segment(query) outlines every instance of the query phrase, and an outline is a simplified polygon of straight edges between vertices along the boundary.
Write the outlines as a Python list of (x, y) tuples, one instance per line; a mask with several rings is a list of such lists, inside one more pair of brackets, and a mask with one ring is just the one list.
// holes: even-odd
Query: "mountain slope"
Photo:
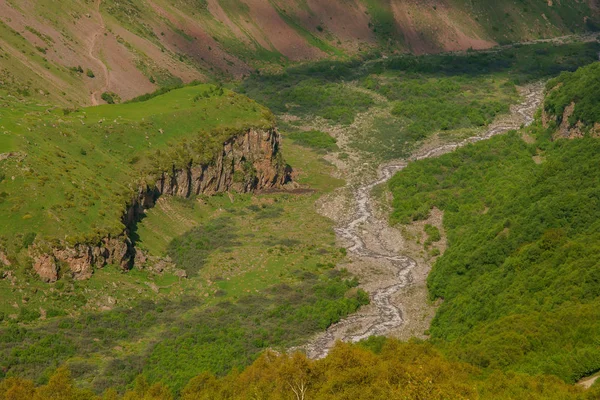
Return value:
[(408, 0), (153, 0), (97, 0), (93, 1), (69, 0), (57, 4), (48, 0), (0, 2), (0, 87), (24, 94), (41, 96), (65, 104), (100, 104), (102, 92), (113, 92), (126, 99), (151, 91), (158, 86), (168, 86), (197, 79), (208, 80), (215, 76), (240, 77), (259, 67), (278, 67), (288, 63), (332, 57), (343, 58), (374, 51), (418, 53), (488, 48), (497, 44), (580, 33), (596, 26), (598, 13), (594, 3), (571, 0), (558, 2), (525, 0), (518, 6), (509, 1), (471, 3), (465, 0), (447, 0), (440, 2)]
[[(532, 374), (550, 373), (572, 382), (600, 369), (598, 312), (600, 271), (598, 223), (600, 219), (598, 158), (600, 143), (590, 128), (600, 120), (593, 83), (600, 81), (600, 70), (596, 63), (550, 81), (544, 107), (549, 114), (561, 115), (565, 105), (575, 103), (574, 122), (584, 121), (577, 140), (557, 140), (555, 123), (544, 129), (540, 120), (530, 128), (470, 146), (439, 158), (411, 164), (391, 181), (390, 186), (395, 195), (394, 220), (401, 221), (424, 218), (433, 206), (445, 210), (444, 225), (448, 235), (448, 250), (435, 264), (428, 280), (431, 296), (444, 299), (432, 324), (431, 333), (436, 343), (456, 357), (481, 367), (509, 369)], [(589, 86), (591, 91), (580, 90)]]

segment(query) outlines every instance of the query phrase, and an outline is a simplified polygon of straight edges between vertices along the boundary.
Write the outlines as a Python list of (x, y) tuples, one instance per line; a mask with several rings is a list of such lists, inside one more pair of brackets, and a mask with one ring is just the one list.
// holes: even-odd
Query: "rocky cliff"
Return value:
[(124, 269), (130, 269), (135, 265), (141, 268), (146, 261), (146, 257), (136, 250), (129, 236), (129, 232), (141, 218), (146, 210), (154, 206), (158, 198), (164, 195), (186, 197), (202, 194), (209, 195), (226, 191), (249, 192), (259, 190), (281, 188), (290, 178), (290, 172), (283, 161), (280, 150), (280, 136), (275, 128), (265, 130), (249, 129), (225, 142), (222, 149), (210, 163), (195, 166), (191, 162), (184, 168), (173, 168), (160, 174), (154, 184), (141, 186), (132, 197), (123, 216), (123, 223), (126, 228), (120, 236), (103, 238), (99, 243), (89, 244), (79, 244), (73, 247), (54, 248), (48, 251), (37, 247), (31, 248), (31, 255), (34, 261), (34, 268), (40, 278), (47, 282), (57, 281), (59, 268), (68, 268), (75, 279), (88, 279), (92, 274), (95, 267), (100, 268), (107, 264), (115, 264)]

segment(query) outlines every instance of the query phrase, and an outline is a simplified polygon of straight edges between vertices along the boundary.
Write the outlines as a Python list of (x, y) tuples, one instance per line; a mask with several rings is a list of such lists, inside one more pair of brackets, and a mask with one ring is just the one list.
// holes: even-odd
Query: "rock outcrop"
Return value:
[(33, 265), (34, 269), (41, 279), (45, 282), (51, 283), (56, 281), (58, 277), (58, 271), (55, 260), (53, 256), (48, 254), (42, 254), (35, 258), (35, 261)]
[[(565, 107), (561, 120), (561, 122), (553, 136), (553, 140), (564, 138), (567, 139), (575, 139), (584, 137), (585, 133), (589, 133), (592, 137), (600, 137), (600, 123), (596, 123), (588, 129), (581, 121), (577, 121), (575, 124), (571, 124), (569, 120), (574, 113), (576, 104), (573, 101), (569, 106)], [(544, 109), (542, 115), (542, 123), (545, 129), (550, 126), (550, 122), (557, 122), (556, 116), (549, 115)]]
[(227, 191), (247, 192), (260, 190), (281, 188), (290, 178), (290, 172), (283, 161), (280, 151), (280, 136), (275, 128), (266, 130), (250, 129), (224, 143), (222, 150), (215, 157), (211, 163), (200, 165), (190, 164), (184, 168), (173, 168), (157, 177), (155, 184), (140, 187), (133, 196), (122, 221), (126, 228), (120, 236), (105, 238), (98, 244), (79, 244), (73, 247), (55, 248), (50, 255), (33, 247), (30, 252), (35, 270), (45, 282), (55, 282), (58, 278), (59, 267), (66, 267), (75, 279), (81, 280), (90, 278), (95, 268), (100, 268), (107, 264), (115, 264), (124, 269), (130, 269), (135, 265), (141, 268), (148, 261), (145, 255), (136, 250), (129, 237), (129, 233), (139, 221), (146, 210), (154, 206), (159, 197), (165, 195), (184, 197), (202, 194), (210, 195)]

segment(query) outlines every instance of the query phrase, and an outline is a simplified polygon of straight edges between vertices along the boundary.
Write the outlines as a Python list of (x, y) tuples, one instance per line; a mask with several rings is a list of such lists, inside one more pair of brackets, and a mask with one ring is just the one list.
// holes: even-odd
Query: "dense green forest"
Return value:
[[(575, 140), (550, 141), (554, 127), (544, 129), (539, 122), (531, 128), (468, 146), (448, 155), (411, 164), (389, 183), (394, 195), (393, 221), (405, 223), (426, 218), (432, 206), (444, 210), (444, 224), (448, 237), (448, 250), (435, 264), (428, 281), (431, 297), (444, 299), (431, 326), (432, 340), (453, 357), (481, 367), (507, 369), (535, 374), (550, 373), (570, 382), (600, 369), (600, 284), (600, 172), (599, 167), (600, 141), (591, 137)], [(569, 98), (575, 88), (600, 79), (597, 64), (559, 78), (565, 85), (549, 96), (545, 107), (555, 107), (557, 97), (584, 104), (583, 109), (588, 110), (594, 102), (585, 97), (586, 91), (582, 91), (582, 98)], [(600, 113), (590, 112), (585, 119), (590, 125), (600, 120)], [(536, 142), (528, 144), (521, 135), (535, 136)]]

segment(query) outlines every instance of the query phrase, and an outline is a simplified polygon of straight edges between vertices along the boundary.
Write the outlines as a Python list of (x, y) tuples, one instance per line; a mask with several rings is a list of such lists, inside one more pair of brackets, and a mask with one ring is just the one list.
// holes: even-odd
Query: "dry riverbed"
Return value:
[[(393, 175), (415, 160), (439, 156), (465, 145), (492, 137), (531, 123), (535, 112), (541, 103), (544, 85), (539, 83), (520, 88), (522, 102), (512, 107), (509, 115), (501, 117), (478, 135), (454, 142), (441, 140), (435, 137), (427, 141), (408, 159), (389, 162), (376, 168), (368, 154), (361, 154), (349, 146), (348, 133), (360, 128), (361, 122), (368, 116), (359, 116), (354, 125), (348, 131), (338, 130), (331, 132), (338, 140), (339, 153), (329, 156), (328, 160), (337, 166), (339, 176), (343, 176), (348, 182), (346, 186), (320, 199), (317, 205), (319, 212), (335, 221), (337, 238), (340, 244), (347, 249), (350, 262), (337, 267), (345, 268), (360, 279), (360, 287), (370, 294), (371, 304), (329, 328), (326, 332), (320, 334), (303, 347), (311, 358), (324, 358), (337, 340), (356, 342), (373, 335), (383, 335), (406, 339), (413, 337), (425, 338), (427, 330), (435, 312), (435, 305), (427, 300), (426, 279), (435, 258), (423, 249), (422, 241), (425, 222), (435, 226), (442, 232), (442, 240), (436, 245), (441, 254), (445, 248), (441, 210), (433, 210), (428, 220), (403, 227), (391, 227), (388, 222), (389, 207), (381, 200), (389, 197), (384, 186), (382, 196), (375, 198), (372, 190), (385, 184)], [(348, 154), (344, 159), (338, 156), (343, 153)]]

